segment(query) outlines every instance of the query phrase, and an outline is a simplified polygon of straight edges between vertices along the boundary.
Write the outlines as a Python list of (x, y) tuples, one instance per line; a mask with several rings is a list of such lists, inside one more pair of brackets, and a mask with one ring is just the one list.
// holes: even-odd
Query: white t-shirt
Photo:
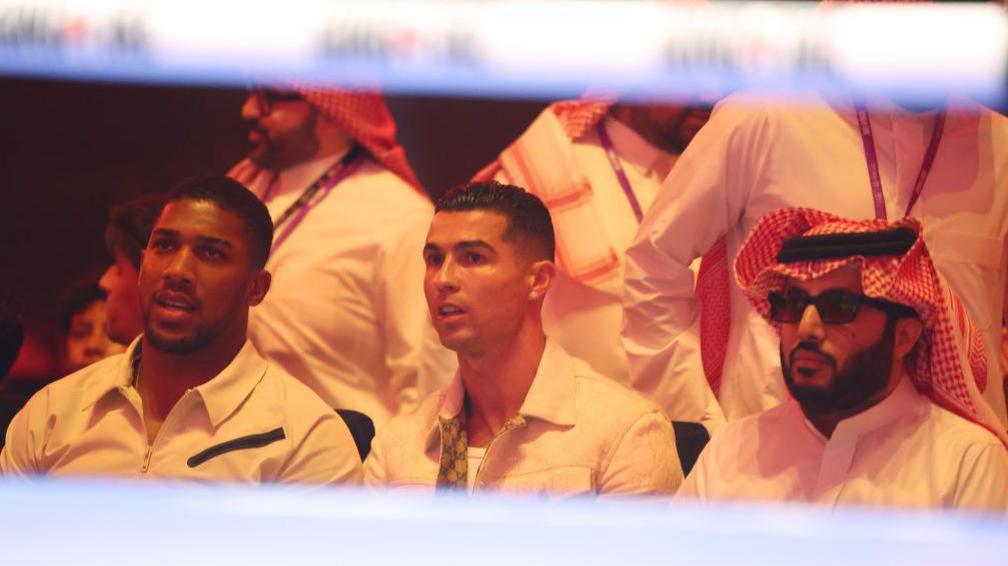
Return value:
[(487, 451), (487, 447), (475, 447), (469, 446), (467, 449), (467, 490), (471, 495), (475, 487), (478, 471), (480, 466)]

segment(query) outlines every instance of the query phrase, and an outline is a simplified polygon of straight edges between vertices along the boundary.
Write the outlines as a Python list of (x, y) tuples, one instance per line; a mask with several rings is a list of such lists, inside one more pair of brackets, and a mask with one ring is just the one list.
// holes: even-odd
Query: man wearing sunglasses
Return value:
[[(865, 106), (808, 92), (793, 104), (769, 93), (737, 92), (721, 101), (664, 182), (626, 253), (623, 338), (635, 388), (656, 392), (652, 395), (674, 420), (700, 420), (711, 428), (768, 409), (786, 400), (773, 329), (752, 310), (728, 272), (730, 262), (759, 217), (782, 207), (803, 206), (829, 211), (847, 218), (900, 218), (909, 214), (923, 221), (933, 261), (964, 304), (984, 338), (988, 366), (994, 370), (1000, 365), (997, 349), (1001, 335), (996, 316), (1002, 311), (1008, 208), (1007, 176), (1008, 117), (956, 96), (940, 109), (904, 108), (879, 94), (868, 94)], [(993, 370), (984, 396), (1004, 424), (1008, 425), (999, 372)], [(704, 259), (695, 281), (690, 264), (702, 255)]]
[(741, 248), (735, 262), (737, 281), (754, 308), (778, 330), (783, 378), (791, 397), (782, 405), (726, 425), (705, 450), (678, 495), (682, 498), (796, 500), (830, 505), (883, 505), (1008, 511), (1008, 436), (982, 395), (987, 371), (981, 336), (933, 266), (917, 219), (851, 221), (812, 209), (793, 208), (774, 211), (760, 220)]
[[(273, 274), (272, 290), (250, 319), (250, 338), (260, 353), (311, 387), (329, 406), (365, 412), (379, 426), (392, 415), (413, 408), (419, 394), (417, 385), (423, 337), (435, 343), (419, 288), (402, 282), (417, 281), (422, 275), (421, 246), (434, 208), (416, 178), (396, 137), (396, 125), (380, 94), (299, 88), (288, 90), (256, 90), (250, 93), (242, 108), (251, 147), (249, 155), (228, 174), (248, 187), (266, 204), (275, 227), (273, 249), (266, 266)], [(451, 354), (439, 346), (423, 349), (433, 368), (439, 353), (450, 364)]]

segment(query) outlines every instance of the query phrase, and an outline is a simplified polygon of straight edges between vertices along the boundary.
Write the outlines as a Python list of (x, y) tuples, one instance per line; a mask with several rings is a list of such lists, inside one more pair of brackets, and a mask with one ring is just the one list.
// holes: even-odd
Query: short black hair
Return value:
[(163, 195), (145, 195), (111, 207), (109, 219), (105, 232), (105, 239), (107, 250), (114, 256), (117, 251), (121, 252), (131, 261), (135, 268), (139, 269), (142, 251), (146, 247), (155, 221), (163, 205)]
[(260, 269), (264, 267), (271, 250), (273, 235), (273, 224), (267, 208), (253, 193), (240, 183), (230, 178), (222, 176), (204, 176), (185, 180), (170, 190), (164, 199), (162, 209), (170, 203), (187, 200), (212, 202), (221, 208), (237, 215), (246, 224), (246, 232), (250, 234), (250, 248), (253, 264)]
[(552, 221), (548, 210), (544, 204), (537, 196), (519, 187), (491, 181), (471, 183), (450, 189), (435, 203), (435, 212), (449, 211), (456, 212), (480, 210), (492, 211), (503, 215), (507, 220), (507, 227), (504, 234), (504, 239), (527, 238), (532, 245), (530, 251), (536, 260), (554, 260), (555, 252), (555, 239)]

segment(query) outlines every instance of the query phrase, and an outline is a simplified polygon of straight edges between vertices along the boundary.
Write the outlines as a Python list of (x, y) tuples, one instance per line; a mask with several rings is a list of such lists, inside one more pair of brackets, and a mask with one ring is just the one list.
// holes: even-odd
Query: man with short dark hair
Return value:
[(420, 247), (433, 207), (416, 178), (396, 137), (396, 125), (380, 94), (374, 93), (299, 88), (290, 90), (261, 89), (250, 93), (241, 111), (249, 127), (250, 154), (228, 174), (243, 183), (266, 204), (277, 230), (267, 266), (273, 275), (273, 290), (250, 318), (250, 338), (260, 353), (311, 387), (330, 406), (364, 412), (379, 426), (394, 414), (414, 409), (419, 398), (434, 389), (421, 390), (418, 376), (421, 365), (443, 366), (450, 362), (451, 354), (439, 346), (423, 349), (424, 343), (434, 344), (419, 288), (401, 283), (421, 277)]
[(492, 489), (558, 494), (671, 494), (683, 479), (671, 425), (656, 405), (591, 369), (585, 362), (572, 357), (544, 334), (541, 320), (542, 302), (555, 277), (553, 228), (548, 211), (537, 197), (518, 188), (494, 183), (477, 183), (454, 190), (438, 201), (423, 252), (426, 268), (423, 287), (434, 326), (442, 343), (457, 354), (459, 369), (448, 385), (426, 398), (415, 413), (396, 417), (377, 436), (365, 468), (367, 485), (420, 486), (478, 491)]
[(919, 220), (910, 217), (891, 223), (884, 220), (847, 220), (813, 209), (791, 208), (772, 212), (760, 220), (741, 248), (735, 262), (737, 281), (754, 308), (778, 330), (783, 378), (791, 398), (782, 405), (726, 425), (709, 443), (678, 495), (706, 500), (738, 499), (795, 500), (835, 505), (886, 505), (1008, 511), (1008, 436), (979, 391), (987, 372), (981, 336), (932, 263)]
[(338, 416), (300, 382), (261, 359), (246, 337), (249, 308), (260, 303), (270, 287), (270, 273), (263, 269), (272, 242), (272, 225), (265, 207), (239, 183), (221, 176), (185, 181), (169, 194), (154, 226), (141, 263), (138, 289), (146, 329), (124, 354), (105, 359), (46, 387), (28, 403), (11, 424), (0, 460), (0, 471), (7, 475), (111, 475), (242, 482), (353, 483), (360, 480), (360, 461), (350, 434)]
[(137, 283), (142, 252), (146, 246), (153, 225), (162, 206), (162, 197), (149, 195), (136, 198), (112, 208), (105, 233), (106, 246), (114, 261), (100, 278), (99, 285), (107, 295), (106, 303), (108, 334), (113, 341), (127, 345), (143, 332), (143, 317), (140, 305)]

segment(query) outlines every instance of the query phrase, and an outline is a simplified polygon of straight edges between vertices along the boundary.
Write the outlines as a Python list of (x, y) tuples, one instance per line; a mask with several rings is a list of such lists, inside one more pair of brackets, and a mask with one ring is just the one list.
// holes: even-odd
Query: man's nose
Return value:
[(434, 277), (434, 282), (439, 290), (450, 291), (458, 289), (457, 276), (457, 266), (452, 260), (447, 259), (438, 267)]
[(820, 342), (825, 338), (825, 328), (815, 304), (807, 304), (798, 325), (798, 336), (801, 341)]
[(181, 247), (169, 260), (162, 274), (165, 279), (173, 283), (188, 283), (192, 281), (194, 277), (194, 265), (196, 258), (192, 251), (186, 247)]
[(116, 278), (116, 265), (111, 265), (103, 274), (99, 281), (99, 287), (108, 294), (113, 289)]
[(255, 94), (251, 92), (245, 100), (241, 109), (241, 115), (244, 120), (253, 120), (262, 117), (262, 113)]

